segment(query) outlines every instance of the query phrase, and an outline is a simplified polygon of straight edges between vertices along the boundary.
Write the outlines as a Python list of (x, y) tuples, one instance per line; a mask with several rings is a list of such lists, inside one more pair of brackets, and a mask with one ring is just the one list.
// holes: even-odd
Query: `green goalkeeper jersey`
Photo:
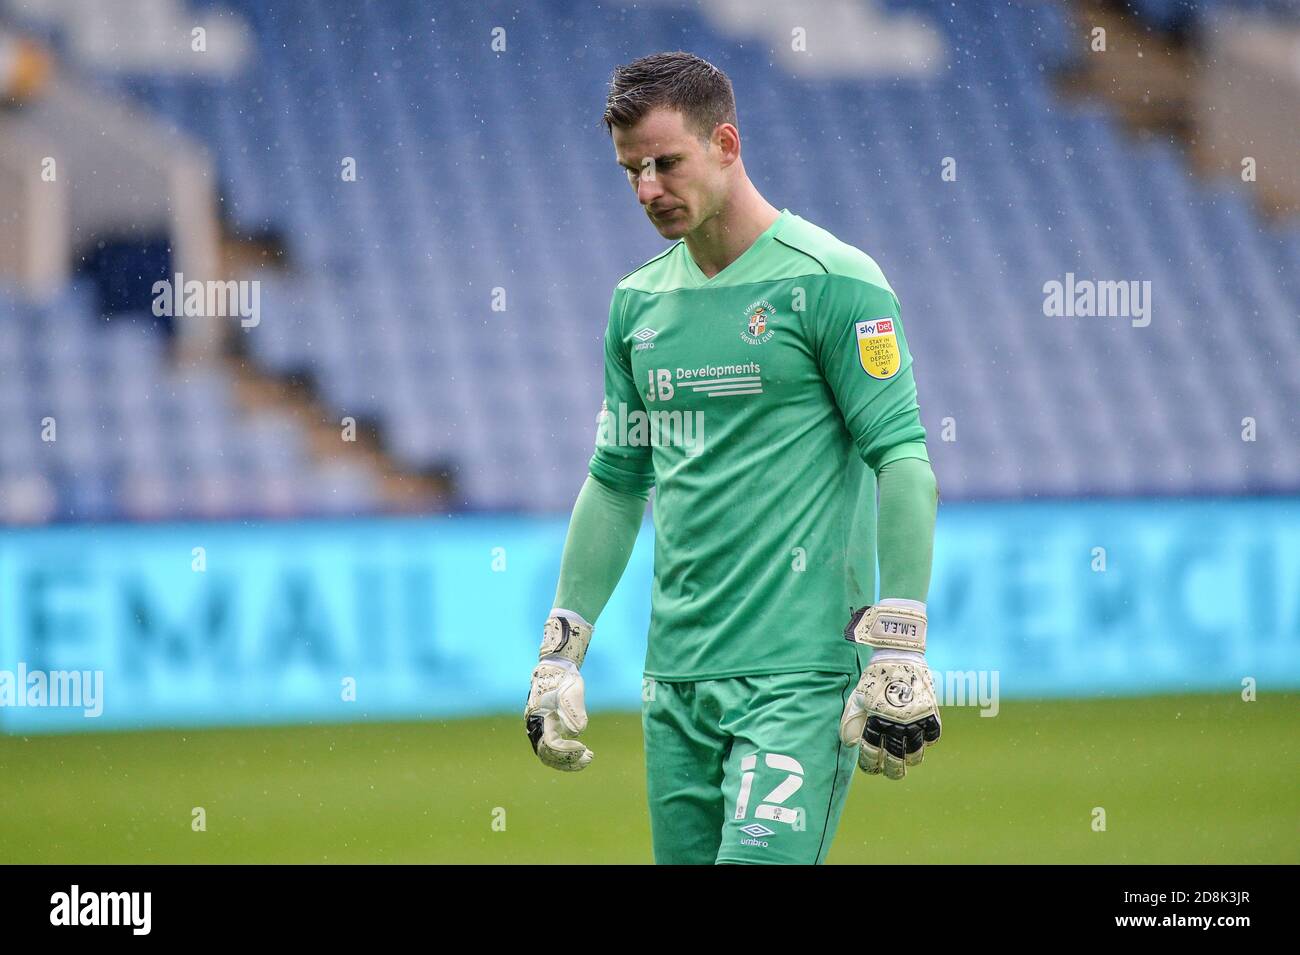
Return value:
[(814, 670), (847, 673), (858, 667), (856, 649), (842, 634), (852, 609), (874, 601), (876, 545), (876, 470), (899, 457), (927, 458), (909, 354), (894, 293), (871, 257), (787, 210), (741, 255), (712, 279), (702, 274), (682, 240), (620, 280), (612, 298), (605, 343), (605, 395), (590, 472), (611, 487), (643, 494), (654, 486), (654, 578), (646, 674), (667, 682)]

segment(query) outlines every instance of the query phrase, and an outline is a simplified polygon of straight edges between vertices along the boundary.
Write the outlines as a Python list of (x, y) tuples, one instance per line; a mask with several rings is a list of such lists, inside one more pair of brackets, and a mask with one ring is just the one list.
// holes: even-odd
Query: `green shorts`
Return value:
[(856, 673), (805, 672), (690, 682), (645, 681), (642, 708), (653, 852), (657, 864), (763, 863), (818, 864), (824, 861), (838, 823), (856, 764), (856, 746), (839, 743), (839, 721), (848, 696), (860, 676)]

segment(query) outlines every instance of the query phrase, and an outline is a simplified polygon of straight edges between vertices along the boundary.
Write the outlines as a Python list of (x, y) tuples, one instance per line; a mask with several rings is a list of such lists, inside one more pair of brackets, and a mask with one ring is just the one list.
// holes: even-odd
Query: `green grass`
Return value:
[[(647, 863), (651, 861), (638, 716), (596, 713), (586, 738), (598, 757), (582, 774), (558, 774), (535, 762), (517, 716), (442, 722), (0, 738), (0, 863), (275, 862)], [(1243, 703), (1237, 697), (1185, 696), (1122, 701), (1004, 702), (997, 718), (981, 718), (974, 708), (947, 708), (943, 742), (901, 784), (857, 774), (829, 861), (1167, 863), (1300, 862), (1300, 745), (1295, 728), (1300, 694)], [(207, 831), (191, 831), (192, 808), (206, 809)], [(1092, 831), (1092, 810), (1105, 808), (1107, 831)], [(492, 829), (495, 808), (505, 809), (505, 831)]]

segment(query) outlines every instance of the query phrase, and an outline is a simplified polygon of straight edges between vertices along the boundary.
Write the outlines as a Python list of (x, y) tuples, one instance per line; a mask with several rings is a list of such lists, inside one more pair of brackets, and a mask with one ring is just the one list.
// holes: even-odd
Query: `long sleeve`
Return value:
[(917, 442), (892, 451), (877, 473), (879, 490), (877, 543), (881, 598), (898, 598), (926, 602), (931, 572), (938, 497), (936, 478), (925, 454), (924, 444)]
[(609, 487), (625, 492), (646, 496), (654, 482), (652, 450), (648, 444), (619, 442), (619, 423), (645, 413), (645, 406), (633, 378), (627, 340), (623, 335), (622, 316), (626, 292), (617, 288), (611, 299), (604, 349), (604, 402), (601, 412), (595, 450), (589, 464), (589, 472)]
[(606, 605), (626, 567), (644, 516), (649, 491), (638, 493), (614, 489), (593, 476), (588, 476), (580, 491), (573, 510), (565, 542), (554, 606), (576, 613), (593, 626)]

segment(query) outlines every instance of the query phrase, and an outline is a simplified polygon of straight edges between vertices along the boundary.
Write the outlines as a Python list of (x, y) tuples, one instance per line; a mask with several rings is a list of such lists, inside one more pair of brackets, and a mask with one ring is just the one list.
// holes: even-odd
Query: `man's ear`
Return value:
[(738, 131), (734, 125), (727, 123), (721, 123), (716, 126), (711, 136), (711, 145), (717, 147), (721, 154), (723, 167), (728, 166), (736, 161), (740, 155), (740, 141)]

